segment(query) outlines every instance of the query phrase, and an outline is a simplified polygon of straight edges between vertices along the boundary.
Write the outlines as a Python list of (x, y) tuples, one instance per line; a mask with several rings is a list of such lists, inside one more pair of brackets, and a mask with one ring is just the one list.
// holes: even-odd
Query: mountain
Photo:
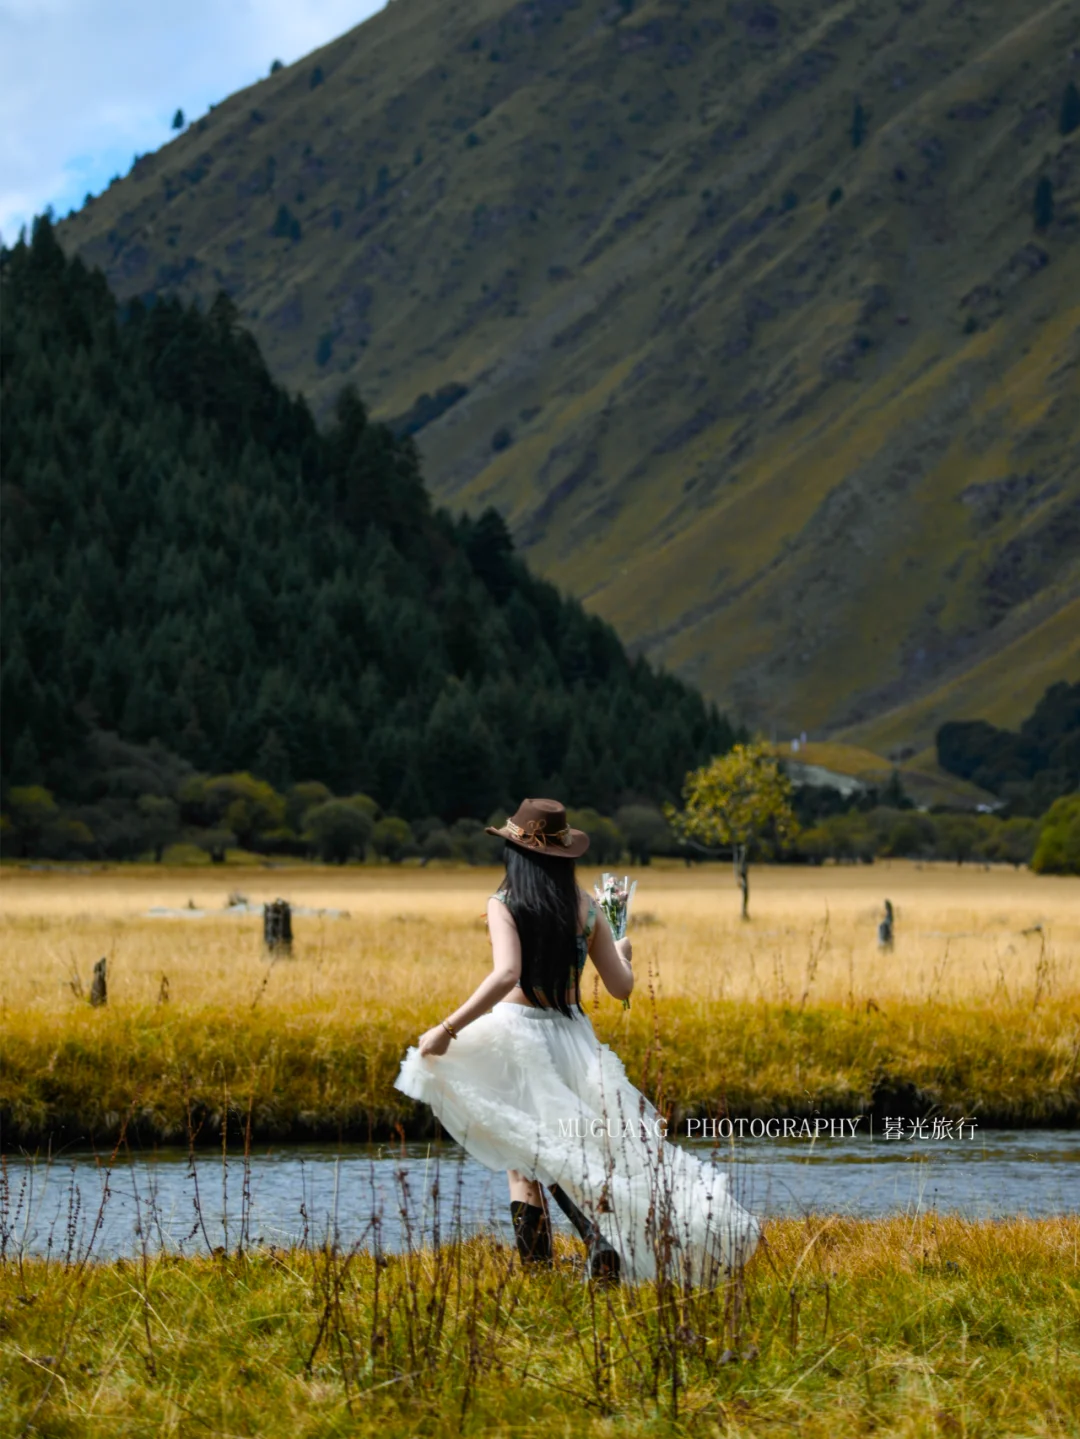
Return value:
[[(361, 792), (405, 819), (479, 820), (538, 791), (609, 811), (622, 800), (676, 798), (686, 769), (729, 747), (736, 735), (723, 718), (687, 685), (626, 654), (611, 627), (528, 572), (495, 511), (457, 520), (429, 503), (412, 442), (371, 421), (354, 390), (342, 392), (332, 424), (320, 433), (307, 406), (275, 384), (226, 296), (204, 314), (175, 300), (117, 306), (101, 274), (65, 257), (44, 219), (27, 242), (2, 255), (0, 574), (2, 773), (5, 796), (43, 812), (40, 785), (71, 805), (87, 852), (146, 848), (137, 819), (160, 820), (154, 801), (181, 798), (190, 770), (252, 772), (282, 790), (316, 781), (341, 795)], [(227, 827), (243, 834), (260, 794), (241, 784)]]
[(1017, 724), (1053, 680), (1080, 676), (1080, 326), (1080, 4), (1072, 0), (880, 0), (796, 5), (793, 0), (394, 0), (382, 13), (310, 56), (223, 102), (59, 227), (63, 245), (101, 267), (121, 296), (166, 291), (208, 303), (223, 286), (256, 336), (275, 375), (326, 417), (344, 380), (355, 379), (377, 416), (416, 436), (432, 495), (477, 512), (494, 505), (529, 563), (615, 625), (632, 650), (660, 659), (748, 722), (781, 735), (806, 731), (893, 753), (922, 749), (950, 717)]

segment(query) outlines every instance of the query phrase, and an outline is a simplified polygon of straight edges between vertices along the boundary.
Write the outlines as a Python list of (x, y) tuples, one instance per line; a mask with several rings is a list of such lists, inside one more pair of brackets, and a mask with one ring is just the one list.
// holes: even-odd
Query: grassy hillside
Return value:
[[(227, 100), (66, 223), (62, 240), (102, 267), (120, 293), (231, 291), (279, 379), (304, 390), (320, 413), (351, 377), (382, 419), (410, 415), (434, 495), (466, 506), (498, 505), (533, 564), (617, 625), (626, 641), (667, 662), (747, 720), (785, 732), (837, 733), (877, 750), (926, 745), (941, 718), (984, 713), (1014, 723), (1050, 679), (1080, 675), (1080, 628), (1064, 620), (1080, 586), (1080, 129), (1060, 134), (1061, 94), (1080, 69), (1077, 0), (882, 0), (829, 4), (559, 0), (395, 0), (383, 13), (311, 56)], [(1052, 181), (1055, 217), (1036, 233), (1032, 199), (1040, 176)]]
[(943, 770), (932, 747), (907, 757), (897, 765), (890, 764), (879, 755), (863, 747), (836, 741), (815, 742), (811, 741), (794, 753), (786, 743), (775, 746), (776, 753), (782, 758), (797, 765), (813, 766), (837, 776), (849, 777), (869, 786), (880, 788), (887, 784), (894, 770), (898, 768), (904, 791), (921, 806), (947, 804), (961, 808), (973, 809), (980, 804), (993, 803), (995, 796), (973, 784)]

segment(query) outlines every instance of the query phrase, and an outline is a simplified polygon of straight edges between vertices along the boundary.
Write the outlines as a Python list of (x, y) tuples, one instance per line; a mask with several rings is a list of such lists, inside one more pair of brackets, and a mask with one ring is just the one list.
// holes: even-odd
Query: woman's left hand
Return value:
[(418, 1041), (418, 1050), (421, 1057), (438, 1056), (444, 1054), (451, 1043), (451, 1037), (448, 1031), (440, 1024), (430, 1029), (423, 1034)]

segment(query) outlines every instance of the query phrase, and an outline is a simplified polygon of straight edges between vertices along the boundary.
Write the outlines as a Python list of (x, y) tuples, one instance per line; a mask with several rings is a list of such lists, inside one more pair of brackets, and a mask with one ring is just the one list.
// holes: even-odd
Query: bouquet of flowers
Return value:
[[(605, 872), (600, 882), (594, 886), (594, 892), (600, 907), (608, 921), (615, 939), (621, 939), (626, 935), (630, 905), (638, 883), (626, 876), (620, 881), (615, 875)], [(629, 999), (624, 999), (623, 1004), (625, 1010), (631, 1006)]]

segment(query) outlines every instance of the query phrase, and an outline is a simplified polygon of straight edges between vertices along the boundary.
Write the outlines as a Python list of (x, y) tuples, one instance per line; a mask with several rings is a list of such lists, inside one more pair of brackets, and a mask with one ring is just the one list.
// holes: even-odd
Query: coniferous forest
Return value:
[(685, 770), (732, 745), (732, 726), (693, 689), (626, 653), (612, 629), (527, 571), (496, 511), (457, 519), (428, 502), (413, 442), (372, 421), (354, 390), (341, 393), (332, 425), (318, 430), (306, 403), (276, 385), (225, 294), (205, 313), (172, 300), (117, 304), (101, 274), (66, 258), (45, 218), (2, 257), (3, 788), (22, 795), (21, 848), (41, 852), (44, 826), (53, 851), (119, 856), (157, 848), (177, 829), (286, 847), (304, 829), (304, 813), (339, 796), (369, 796), (356, 812), (445, 825), (486, 819), (532, 792), (601, 810), (677, 797)]

